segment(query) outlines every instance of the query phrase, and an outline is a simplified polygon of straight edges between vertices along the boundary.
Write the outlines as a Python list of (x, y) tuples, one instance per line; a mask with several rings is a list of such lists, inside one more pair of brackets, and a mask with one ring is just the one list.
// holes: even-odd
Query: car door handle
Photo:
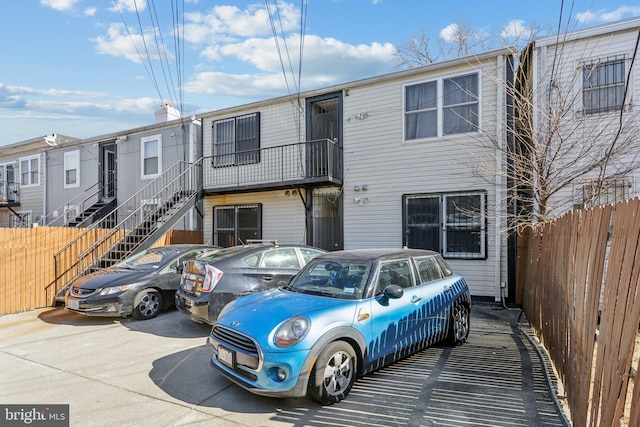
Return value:
[(447, 292), (451, 291), (452, 288), (450, 286), (446, 285), (443, 287), (443, 291), (446, 292)]
[(411, 300), (411, 303), (416, 303), (422, 300), (422, 297), (417, 297), (419, 296), (414, 295)]
[(274, 276), (263, 276), (262, 279), (266, 281), (270, 281), (274, 279)]

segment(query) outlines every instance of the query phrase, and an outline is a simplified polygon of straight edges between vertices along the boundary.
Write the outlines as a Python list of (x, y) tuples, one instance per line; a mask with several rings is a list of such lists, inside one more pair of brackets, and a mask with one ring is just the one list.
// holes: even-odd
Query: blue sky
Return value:
[[(640, 0), (539, 0), (530, 2), (461, 0), (438, 1), (418, 0), (297, 0), (286, 1), (189, 0), (22, 0), (4, 2), (0, 32), (0, 146), (54, 133), (85, 138), (151, 124), (155, 122), (154, 111), (166, 101), (180, 109), (185, 116), (330, 85), (398, 70), (393, 47), (424, 31), (431, 41), (445, 40), (456, 24), (466, 26), (485, 36), (526, 36), (531, 29), (557, 28), (562, 11), (562, 28), (577, 29), (640, 16)], [(279, 36), (280, 56), (277, 51), (273, 31), (274, 26)]]

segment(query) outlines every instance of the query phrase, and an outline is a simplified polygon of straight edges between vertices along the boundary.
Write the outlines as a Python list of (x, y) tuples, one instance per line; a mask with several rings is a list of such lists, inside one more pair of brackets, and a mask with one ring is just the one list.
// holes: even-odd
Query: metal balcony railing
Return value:
[(326, 139), (299, 143), (216, 155), (204, 158), (203, 167), (203, 190), (219, 190), (233, 188), (246, 188), (323, 182), (341, 184), (343, 175), (343, 163), (342, 148), (336, 142)]
[(0, 181), (0, 204), (10, 205), (11, 204), (17, 204), (20, 202), (19, 191), (20, 184), (16, 182), (10, 181)]

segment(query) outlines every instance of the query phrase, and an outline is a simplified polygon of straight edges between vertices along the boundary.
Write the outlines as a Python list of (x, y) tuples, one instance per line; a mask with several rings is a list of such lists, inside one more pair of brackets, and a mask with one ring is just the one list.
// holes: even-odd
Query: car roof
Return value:
[(401, 248), (374, 248), (372, 249), (356, 249), (331, 252), (316, 257), (317, 260), (326, 259), (339, 259), (348, 261), (371, 262), (390, 260), (411, 257), (416, 257), (434, 255), (438, 253), (430, 250)]
[(153, 247), (146, 249), (146, 251), (154, 251), (160, 253), (169, 254), (174, 253), (185, 252), (189, 250), (204, 249), (216, 249), (220, 247), (210, 245), (196, 244), (174, 244), (172, 245), (168, 245)]

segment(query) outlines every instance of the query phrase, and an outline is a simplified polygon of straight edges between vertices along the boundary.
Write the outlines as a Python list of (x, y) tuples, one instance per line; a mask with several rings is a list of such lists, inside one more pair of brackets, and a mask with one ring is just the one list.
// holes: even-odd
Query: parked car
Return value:
[(92, 316), (125, 316), (132, 315), (141, 320), (153, 318), (162, 310), (173, 304), (175, 291), (179, 286), (183, 263), (199, 255), (211, 253), (221, 249), (214, 246), (185, 244), (156, 247), (135, 254), (109, 267), (88, 274), (74, 281), (65, 293), (65, 306), (68, 310)]
[(323, 404), (337, 403), (346, 397), (357, 377), (380, 368), (440, 341), (446, 340), (454, 346), (466, 342), (469, 333), (471, 300), (467, 284), (461, 276), (455, 274), (438, 253), (416, 249), (386, 250), (373, 249), (332, 252), (313, 259), (287, 286), (243, 297), (226, 306), (213, 327), (209, 339), (212, 349), (211, 366), (248, 391), (259, 395), (282, 397), (301, 397), (308, 394)]
[(211, 254), (200, 257), (185, 264), (180, 286), (175, 295), (175, 304), (178, 310), (188, 315), (194, 321), (212, 325), (225, 305), (238, 297), (287, 284), (296, 273), (313, 258), (327, 251), (313, 247), (292, 245), (282, 245), (273, 242), (269, 243), (256, 243), (227, 248)]

